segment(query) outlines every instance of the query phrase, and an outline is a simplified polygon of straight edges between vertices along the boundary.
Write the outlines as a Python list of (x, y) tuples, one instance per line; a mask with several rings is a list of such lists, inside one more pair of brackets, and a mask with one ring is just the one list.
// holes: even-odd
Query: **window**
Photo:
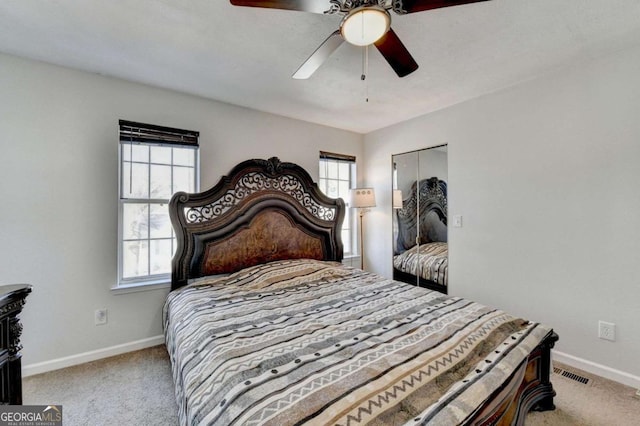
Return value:
[[(325, 152), (320, 152), (319, 171), (319, 187), (322, 192), (328, 196), (334, 198), (342, 198), (346, 203), (349, 198), (349, 189), (355, 187), (356, 179), (356, 161), (355, 157)], [(351, 213), (348, 203), (342, 227), (342, 240), (344, 247), (344, 252), (345, 256), (356, 254), (357, 242), (355, 238), (355, 218)]]
[(165, 282), (170, 278), (171, 262), (176, 246), (175, 237), (168, 213), (168, 203), (173, 193), (178, 191), (195, 192), (199, 191), (198, 162), (198, 132), (188, 131), (125, 121), (120, 120), (119, 169), (119, 191), (118, 286), (134, 284)]

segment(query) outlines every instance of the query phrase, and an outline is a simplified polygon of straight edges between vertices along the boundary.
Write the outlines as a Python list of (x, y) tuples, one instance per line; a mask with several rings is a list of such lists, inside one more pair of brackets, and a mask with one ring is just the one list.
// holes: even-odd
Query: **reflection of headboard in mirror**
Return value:
[(169, 205), (170, 216), (177, 238), (177, 249), (172, 262), (172, 290), (185, 285), (189, 279), (210, 275), (229, 273), (251, 266), (276, 260), (307, 258), (311, 259), (341, 261), (343, 253), (340, 231), (344, 215), (345, 205), (343, 199), (332, 199), (322, 194), (307, 172), (296, 164), (283, 162), (274, 157), (268, 160), (248, 160), (237, 165), (212, 188), (202, 193), (192, 194), (181, 192), (174, 194)]
[(419, 188), (415, 181), (412, 186), (409, 197), (403, 201), (403, 208), (396, 210), (398, 222), (398, 235), (396, 245), (396, 255), (416, 245), (418, 233), (420, 233), (419, 243), (424, 243), (440, 241), (447, 242), (447, 183), (435, 177), (419, 181)]

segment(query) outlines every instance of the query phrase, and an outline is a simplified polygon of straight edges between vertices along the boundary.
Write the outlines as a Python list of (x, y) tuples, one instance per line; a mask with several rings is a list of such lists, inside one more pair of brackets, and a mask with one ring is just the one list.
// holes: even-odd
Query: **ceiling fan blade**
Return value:
[(413, 72), (418, 69), (418, 65), (414, 59), (393, 30), (389, 29), (386, 34), (374, 43), (376, 47), (387, 61), (399, 77), (403, 77)]
[(467, 4), (484, 1), (490, 1), (488, 0), (403, 0), (399, 6), (393, 8), (398, 13), (412, 13), (434, 9), (447, 7)]
[(323, 14), (330, 9), (330, 4), (328, 0), (248, 0), (230, 0), (231, 4), (237, 6), (254, 7), (278, 9), (300, 11)]
[(295, 79), (308, 79), (344, 41), (338, 29), (328, 37), (314, 52), (298, 69), (292, 76)]

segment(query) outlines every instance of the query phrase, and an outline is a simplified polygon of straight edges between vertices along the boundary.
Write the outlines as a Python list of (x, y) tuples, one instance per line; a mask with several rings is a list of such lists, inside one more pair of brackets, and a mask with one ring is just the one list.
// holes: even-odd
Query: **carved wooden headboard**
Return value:
[(416, 245), (418, 237), (421, 244), (429, 242), (429, 232), (431, 216), (428, 214), (434, 211), (437, 215), (437, 219), (446, 226), (447, 222), (447, 183), (435, 177), (431, 177), (413, 183), (409, 197), (403, 201), (403, 208), (396, 210), (398, 221), (398, 235), (396, 243), (395, 253), (398, 254)]
[(189, 279), (210, 275), (229, 273), (251, 266), (276, 260), (307, 258), (322, 260), (342, 261), (343, 249), (340, 233), (345, 207), (344, 200), (330, 198), (321, 193), (307, 172), (297, 164), (282, 162), (274, 157), (267, 160), (247, 160), (237, 165), (212, 188), (202, 193), (190, 194), (179, 192), (172, 197), (169, 207), (170, 216), (177, 238), (177, 249), (172, 262), (172, 290), (185, 285)]

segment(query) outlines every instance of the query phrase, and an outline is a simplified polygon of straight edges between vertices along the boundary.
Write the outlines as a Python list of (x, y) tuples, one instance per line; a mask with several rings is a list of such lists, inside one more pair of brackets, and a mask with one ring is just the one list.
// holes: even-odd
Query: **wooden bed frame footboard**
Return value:
[(551, 365), (551, 350), (560, 337), (552, 330), (545, 338), (529, 355), (507, 381), (488, 398), (485, 404), (479, 407), (467, 424), (480, 425), (515, 425), (520, 426), (524, 425), (526, 416), (529, 411), (547, 411), (556, 409), (552, 399), (556, 394), (550, 381)]

